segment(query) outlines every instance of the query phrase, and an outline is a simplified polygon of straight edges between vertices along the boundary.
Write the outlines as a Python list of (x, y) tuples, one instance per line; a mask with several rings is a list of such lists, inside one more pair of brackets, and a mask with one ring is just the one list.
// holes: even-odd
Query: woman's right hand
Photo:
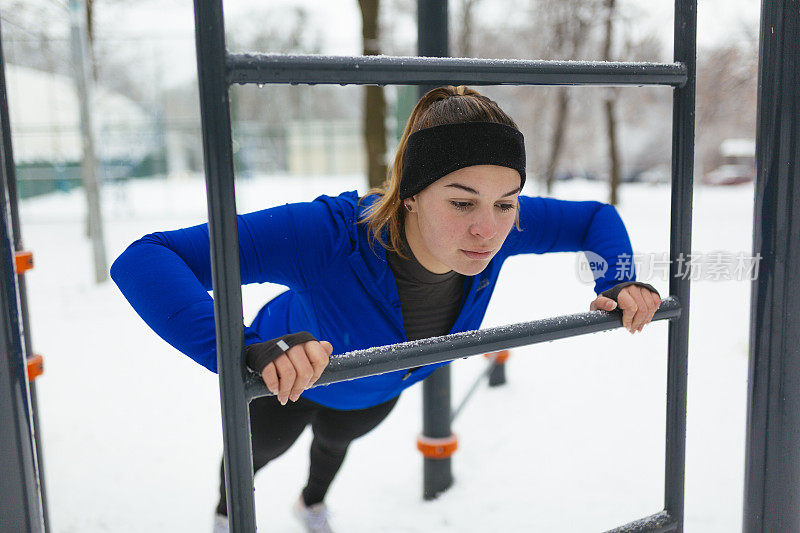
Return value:
[(311, 340), (291, 347), (283, 354), (267, 365), (261, 372), (262, 379), (269, 390), (278, 397), (279, 402), (284, 406), (289, 399), (295, 403), (303, 391), (313, 386), (327, 366), (333, 350), (331, 342)]

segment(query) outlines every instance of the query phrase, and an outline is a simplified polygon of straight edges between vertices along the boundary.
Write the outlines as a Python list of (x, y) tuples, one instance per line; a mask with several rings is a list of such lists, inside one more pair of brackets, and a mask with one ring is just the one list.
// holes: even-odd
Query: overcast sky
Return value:
[[(98, 29), (108, 37), (175, 41), (161, 60), (169, 65), (165, 73), (167, 85), (194, 75), (193, 45), (186, 45), (194, 38), (192, 3), (187, 0), (140, 0), (134, 3), (121, 2), (108, 4), (97, 1)], [(274, 10), (276, 6), (303, 5), (311, 15), (310, 23), (322, 29), (324, 54), (359, 55), (361, 48), (361, 22), (357, 0), (336, 0), (323, 2), (316, 0), (272, 0), (268, 3), (261, 4), (246, 0), (227, 0), (224, 5), (227, 27), (231, 29), (236, 21), (267, 9)], [(698, 43), (700, 47), (741, 40), (746, 30), (757, 36), (760, 6), (758, 0), (700, 0), (698, 8)], [(672, 32), (673, 2), (668, 0), (621, 0), (621, 7), (637, 19), (631, 30), (640, 34), (657, 33), (667, 46), (671, 46)], [(509, 7), (526, 3), (525, 0), (485, 0), (480, 8), (480, 20), (503, 23), (508, 20)], [(408, 32), (408, 39), (413, 40), (415, 28), (410, 25), (399, 30), (400, 36)], [(451, 0), (451, 9), (456, 9), (460, 2)]]

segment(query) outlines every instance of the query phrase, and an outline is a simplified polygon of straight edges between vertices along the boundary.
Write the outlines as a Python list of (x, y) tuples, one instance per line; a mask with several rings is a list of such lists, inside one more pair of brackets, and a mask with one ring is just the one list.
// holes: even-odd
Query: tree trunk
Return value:
[[(382, 185), (386, 179), (387, 172), (386, 157), (386, 132), (385, 121), (386, 107), (383, 87), (377, 86), (366, 86), (364, 104), (364, 136), (367, 155), (367, 173), (369, 187), (377, 187)], [(362, 17), (363, 55), (380, 55), (378, 18), (379, 8), (379, 0), (358, 0)]]
[(550, 145), (550, 155), (545, 174), (546, 193), (551, 195), (557, 166), (559, 158), (566, 132), (567, 120), (569, 108), (569, 95), (566, 87), (559, 87), (557, 90), (553, 135)]
[(616, 91), (609, 91), (609, 95), (605, 98), (605, 107), (607, 134), (608, 138), (609, 176), (609, 203), (616, 206), (618, 202), (618, 188), (620, 181), (620, 159), (618, 147), (616, 114), (615, 110), (617, 100), (616, 95)]
[(471, 45), (472, 37), (473, 12), (478, 0), (462, 0), (461, 14), (462, 20), (462, 28), (461, 28), (459, 52), (461, 57), (472, 57), (473, 54)]
[[(618, 202), (618, 189), (620, 181), (620, 157), (618, 147), (616, 114), (617, 90), (613, 88), (608, 88), (604, 102), (606, 121), (606, 127), (608, 143), (609, 193), (609, 203), (616, 206)], [(605, 0), (606, 16), (606, 36), (603, 51), (603, 61), (611, 61), (611, 54), (613, 31), (613, 20), (615, 13), (615, 0)]]
[[(585, 15), (581, 16), (579, 7), (584, 3), (579, 1), (573, 2), (554, 2), (554, 6), (559, 7), (553, 25), (553, 36), (551, 45), (554, 55), (559, 59), (566, 59), (575, 60), (579, 58), (593, 19)], [(544, 176), (547, 195), (551, 195), (559, 160), (566, 137), (567, 126), (569, 117), (570, 97), (567, 87), (561, 87), (557, 89), (555, 104), (555, 113), (552, 139), (550, 145), (550, 154)]]
[(90, 104), (92, 100), (91, 95), (92, 81), (88, 62), (87, 41), (85, 30), (85, 19), (80, 11), (84, 4), (79, 0), (70, 0), (76, 4), (70, 6), (71, 48), (76, 88), (79, 98), (79, 111), (83, 152), (81, 166), (81, 174), (87, 201), (87, 233), (92, 243), (96, 282), (100, 283), (108, 279), (108, 268), (104, 238), (99, 179), (97, 173), (97, 163), (92, 112)]
[(87, 45), (92, 77), (94, 81), (98, 81), (98, 71), (94, 51), (94, 45), (95, 39), (94, 28), (94, 0), (86, 0), (86, 30), (88, 41)]

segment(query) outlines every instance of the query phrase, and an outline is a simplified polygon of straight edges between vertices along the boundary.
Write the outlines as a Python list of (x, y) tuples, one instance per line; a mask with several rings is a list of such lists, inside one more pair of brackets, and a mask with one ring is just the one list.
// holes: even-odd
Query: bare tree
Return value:
[(697, 74), (697, 122), (696, 149), (697, 159), (706, 170), (721, 163), (719, 149), (721, 142), (727, 138), (738, 137), (752, 138), (755, 131), (756, 103), (757, 99), (757, 39), (751, 43), (743, 45), (730, 44), (704, 50), (698, 55)]
[[(379, 86), (366, 86), (364, 104), (364, 135), (367, 154), (367, 162), (368, 182), (370, 187), (377, 187), (383, 184), (387, 176), (386, 153), (386, 129), (385, 125), (386, 105), (383, 87)], [(379, 0), (359, 0), (362, 19), (363, 55), (380, 55), (379, 26)]]
[[(618, 205), (618, 189), (620, 181), (620, 156), (618, 146), (616, 107), (618, 98), (618, 89), (609, 87), (605, 91), (604, 108), (606, 120), (606, 131), (608, 143), (609, 195), (609, 204)], [(603, 61), (611, 61), (612, 40), (614, 31), (614, 19), (616, 12), (616, 0), (605, 0), (606, 19), (605, 24), (605, 37), (602, 56)]]
[[(549, 48), (545, 50), (548, 58), (574, 60), (580, 59), (596, 21), (599, 5), (595, 0), (584, 1), (578, 0), (539, 0), (540, 9), (535, 11), (545, 20), (536, 20), (542, 26), (552, 28), (553, 33)], [(550, 150), (544, 174), (547, 194), (551, 193), (557, 167), (567, 132), (570, 104), (570, 92), (565, 86), (557, 89), (553, 104), (553, 126), (550, 144)]]
[[(4, 0), (1, 6), (3, 18), (3, 39), (5, 58), (7, 63), (65, 75), (72, 75), (69, 50), (69, 30), (68, 11), (65, 5), (55, 3), (39, 4), (23, 0)], [(52, 21), (61, 21), (61, 24), (56, 24)]]
[(474, 15), (475, 8), (481, 0), (462, 0), (460, 13), (461, 25), (459, 37), (459, 41), (458, 52), (461, 57), (473, 57), (472, 43)]

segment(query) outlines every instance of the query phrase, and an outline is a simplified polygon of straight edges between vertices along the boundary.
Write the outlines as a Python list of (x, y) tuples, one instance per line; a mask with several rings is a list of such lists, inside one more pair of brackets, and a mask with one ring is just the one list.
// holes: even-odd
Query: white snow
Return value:
[[(414, 444), (421, 425), (421, 386), (405, 392), (392, 416), (375, 431), (355, 443), (328, 497), (337, 532), (603, 531), (662, 510), (663, 501), (667, 323), (658, 323), (633, 336), (621, 330), (515, 349), (507, 365), (508, 385), (492, 390), (483, 385), (453, 425), (461, 447), (452, 460), (456, 484), (436, 501), (423, 502), (421, 457)], [(36, 268), (27, 277), (34, 348), (45, 357), (45, 375), (37, 380), (50, 515), (55, 532), (210, 531), (216, 499), (221, 442), (217, 378), (160, 340), (141, 321), (111, 282), (98, 286), (92, 282), (91, 247), (83, 235), (83, 197), (74, 192), (27, 200), (21, 205), (24, 243), (35, 252)], [(727, 533), (741, 529), (750, 283), (746, 281), (697, 281), (692, 285), (686, 478), (686, 532)], [(515, 257), (506, 265), (483, 326), (487, 327), (588, 310), (592, 288), (579, 280), (576, 254)], [(205, 189), (201, 179), (133, 181), (105, 189), (106, 238), (110, 260), (143, 233), (201, 223), (205, 216)], [(747, 185), (728, 188), (695, 188), (693, 250), (751, 253), (753, 189)], [(305, 480), (310, 436), (308, 430), (292, 449), (255, 478), (258, 527), (265, 531), (298, 531), (289, 510)], [(632, 184), (622, 188), (620, 209), (637, 252), (667, 252), (669, 229), (669, 187)], [(364, 187), (359, 178), (293, 178), (279, 176), (254, 179), (238, 183), (239, 212)], [(453, 363), (455, 406), (487, 362), (481, 356)], [(567, 199), (606, 199), (601, 183), (560, 182), (554, 196)], [(262, 303), (282, 289), (276, 286), (255, 286), (244, 290), (245, 316), (250, 319)], [(667, 279), (648, 280), (666, 295)]]

